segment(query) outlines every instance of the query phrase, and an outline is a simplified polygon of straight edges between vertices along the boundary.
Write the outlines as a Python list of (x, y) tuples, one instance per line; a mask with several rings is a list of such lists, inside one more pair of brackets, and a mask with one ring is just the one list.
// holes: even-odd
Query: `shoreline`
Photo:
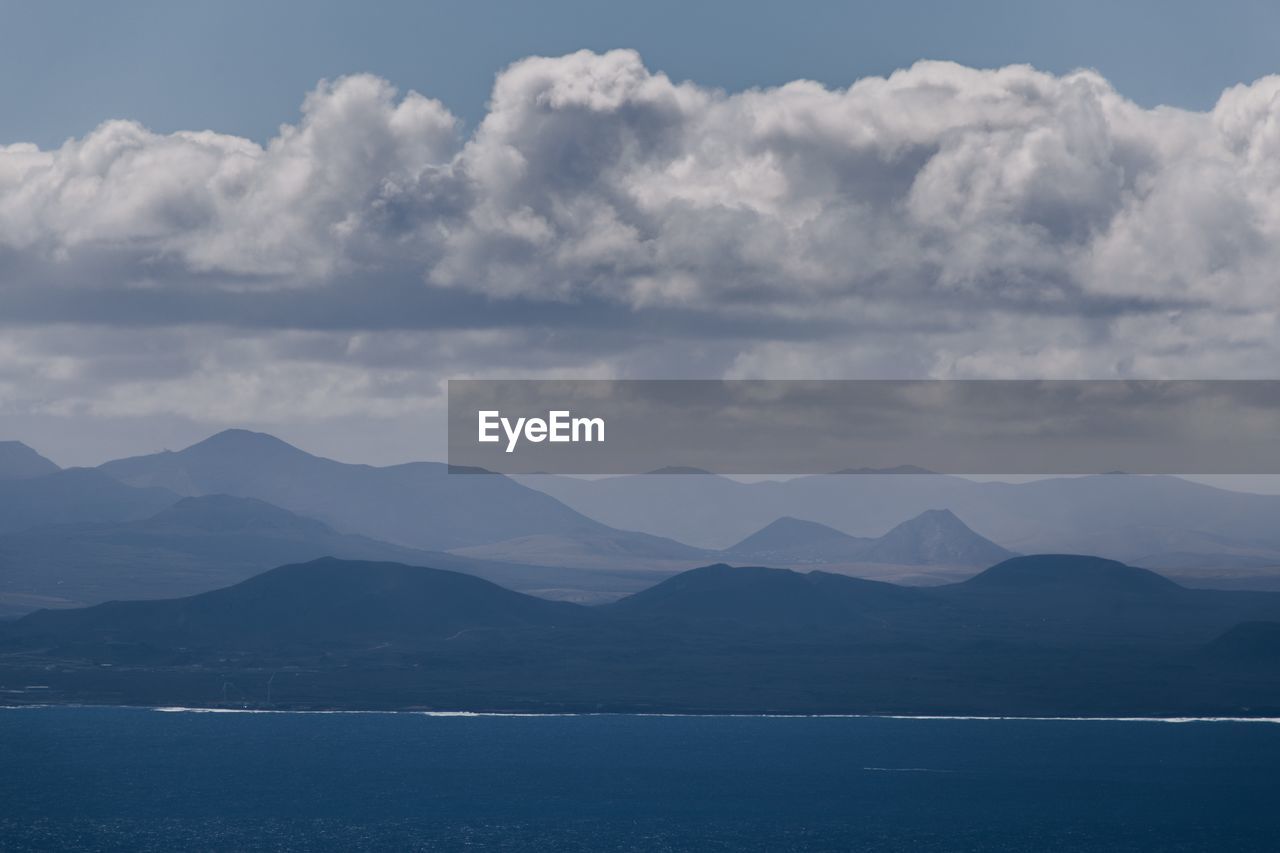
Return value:
[(194, 706), (168, 706), (47, 703), (43, 704), (0, 705), (0, 711), (66, 709), (147, 711), (172, 714), (375, 715), (421, 716), (443, 718), (485, 718), (635, 717), (672, 718), (817, 719), (851, 719), (925, 721), (1012, 722), (1119, 722), (1176, 724), (1199, 723), (1241, 723), (1280, 724), (1280, 717), (1258, 716), (1058, 716), (898, 714), (841, 714), (686, 712), (635, 712), (613, 711), (574, 712), (464, 711), (367, 709), (290, 709), (222, 708)]

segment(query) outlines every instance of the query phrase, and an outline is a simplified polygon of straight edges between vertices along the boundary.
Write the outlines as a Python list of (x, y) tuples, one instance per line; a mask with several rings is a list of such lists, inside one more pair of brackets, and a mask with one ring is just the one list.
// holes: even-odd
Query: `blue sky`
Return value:
[(1169, 1), (978, 2), (644, 2), (379, 2), (147, 2), (117, 3), (44, 1), (4, 3), (0, 34), (0, 140), (54, 145), (109, 118), (135, 118), (156, 131), (213, 128), (263, 141), (297, 116), (299, 96), (323, 79), (366, 70), (439, 99), (471, 125), (479, 119), (497, 71), (523, 57), (625, 47), (639, 49), (649, 67), (677, 78), (734, 90), (806, 78), (841, 87), (862, 76), (884, 74), (920, 59), (949, 59), (980, 68), (1026, 62), (1059, 74), (1080, 67), (1097, 68), (1122, 93), (1143, 105), (1168, 104), (1207, 110), (1226, 86), (1250, 81), (1280, 68), (1280, 4), (1252, 0), (1203, 3)]

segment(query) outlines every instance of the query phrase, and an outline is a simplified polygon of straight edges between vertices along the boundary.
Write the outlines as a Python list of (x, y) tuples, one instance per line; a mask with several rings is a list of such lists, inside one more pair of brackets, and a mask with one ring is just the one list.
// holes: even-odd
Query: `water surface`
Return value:
[(0, 837), (6, 850), (45, 849), (164, 850), (199, 849), (640, 851), (645, 850), (779, 851), (1270, 850), (1280, 849), (1280, 811), (1274, 807), (1276, 770), (1280, 769), (1280, 725), (1269, 723), (931, 719), (593, 716), (431, 716), (411, 714), (229, 714), (105, 708), (0, 709)]

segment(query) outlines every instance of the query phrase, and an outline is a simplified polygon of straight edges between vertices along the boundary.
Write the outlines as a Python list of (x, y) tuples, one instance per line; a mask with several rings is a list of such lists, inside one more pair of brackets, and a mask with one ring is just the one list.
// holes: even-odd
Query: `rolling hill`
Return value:
[(825, 573), (714, 565), (686, 572), (611, 605), (593, 608), (535, 599), (459, 573), (401, 565), (328, 559), (278, 568), (226, 589), (182, 599), (109, 603), (79, 610), (43, 611), (0, 626), (0, 685), (10, 702), (80, 702), (305, 708), (382, 708), (455, 710), (1056, 715), (1275, 715), (1280, 709), (1280, 684), (1274, 676), (1280, 594), (1192, 590), (1119, 562), (1067, 555), (1039, 555), (1009, 559), (964, 583), (927, 589), (898, 587)]
[(134, 647), (140, 650), (205, 647), (222, 652), (250, 650), (274, 654), (297, 649), (316, 650), (340, 646), (414, 643), (429, 639), (447, 639), (458, 632), (580, 624), (590, 619), (589, 611), (574, 605), (526, 596), (474, 577), (454, 572), (382, 562), (346, 561), (324, 558), (310, 562), (279, 567), (227, 588), (184, 598), (153, 601), (109, 602), (81, 610), (40, 611), (17, 622), (13, 630), (20, 636), (70, 645), (95, 642), (106, 636), (115, 647)]

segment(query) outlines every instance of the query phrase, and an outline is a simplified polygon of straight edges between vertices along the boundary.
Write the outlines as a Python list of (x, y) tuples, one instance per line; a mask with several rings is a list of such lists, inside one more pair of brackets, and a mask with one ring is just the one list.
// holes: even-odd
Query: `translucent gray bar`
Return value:
[[(448, 383), (450, 465), (500, 473), (629, 474), (696, 470), (722, 474), (786, 474), (930, 471), (951, 474), (1086, 474), (1119, 471), (1142, 474), (1280, 474), (1280, 380), (1165, 381), (879, 380), (823, 381), (635, 380), (453, 380)], [(533, 423), (533, 429), (508, 431), (487, 414), (491, 441), (480, 441), (480, 412), (497, 412), (512, 426)]]

